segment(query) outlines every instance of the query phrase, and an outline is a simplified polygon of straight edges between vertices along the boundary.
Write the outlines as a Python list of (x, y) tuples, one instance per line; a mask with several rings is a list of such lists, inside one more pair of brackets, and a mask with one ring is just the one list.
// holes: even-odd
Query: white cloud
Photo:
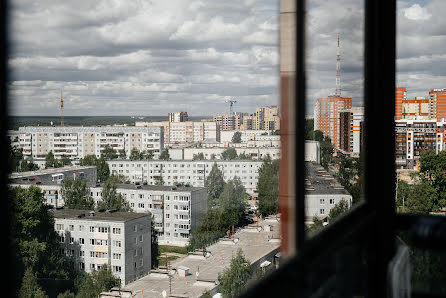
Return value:
[(404, 9), (404, 16), (408, 19), (417, 21), (428, 20), (432, 17), (432, 13), (431, 15), (426, 8), (424, 8), (417, 4), (413, 4), (411, 7)]

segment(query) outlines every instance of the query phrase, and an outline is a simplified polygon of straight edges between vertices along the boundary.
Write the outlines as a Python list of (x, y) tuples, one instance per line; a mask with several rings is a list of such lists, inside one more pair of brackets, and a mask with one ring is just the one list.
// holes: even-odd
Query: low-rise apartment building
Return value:
[(181, 183), (197, 187), (205, 187), (205, 181), (209, 174), (215, 162), (223, 174), (225, 181), (239, 177), (248, 194), (255, 197), (257, 192), (258, 171), (264, 162), (256, 160), (171, 160), (167, 161), (159, 160), (143, 160), (139, 161), (123, 160), (112, 160), (107, 162), (109, 166), (111, 175), (124, 175), (126, 179), (133, 183), (140, 182), (141, 184), (146, 183), (153, 186), (161, 181), (166, 185), (174, 185)]
[(106, 265), (111, 269), (113, 274), (120, 279), (123, 285), (147, 275), (150, 271), (151, 265), (151, 213), (116, 212), (112, 210), (90, 211), (70, 209), (52, 209), (55, 222), (55, 230), (60, 236), (60, 253), (73, 257), (75, 265), (80, 270), (88, 273), (97, 270)]
[(323, 220), (327, 218), (332, 208), (342, 200), (346, 200), (350, 209), (352, 205), (352, 197), (346, 189), (330, 174), (321, 166), (312, 162), (306, 162), (305, 191), (305, 223), (313, 223), (313, 217), (317, 217), (318, 219)]
[(79, 159), (89, 155), (94, 155), (99, 158), (103, 149), (107, 146), (112, 147), (115, 151), (124, 150), (127, 156), (130, 156), (131, 149), (135, 148), (139, 151), (150, 151), (157, 155), (161, 152), (164, 147), (164, 133), (162, 127), (140, 127), (120, 126), (88, 127), (48, 127), (39, 126), (35, 127), (19, 127), (19, 145), (23, 150), (24, 156), (29, 156), (35, 158), (44, 158), (51, 151), (57, 159), (64, 156), (74, 159)]

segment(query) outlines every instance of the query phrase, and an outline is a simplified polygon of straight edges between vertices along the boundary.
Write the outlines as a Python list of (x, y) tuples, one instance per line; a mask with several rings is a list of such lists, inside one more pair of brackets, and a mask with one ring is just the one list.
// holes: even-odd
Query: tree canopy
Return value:
[(97, 209), (115, 209), (119, 211), (130, 211), (131, 209), (128, 203), (123, 196), (116, 191), (118, 184), (122, 182), (120, 178), (112, 175), (108, 178), (103, 187), (102, 194), (102, 200), (98, 202)]
[(170, 155), (168, 150), (167, 148), (163, 150), (159, 156), (159, 159), (162, 160), (170, 160)]
[(233, 143), (241, 143), (242, 141), (241, 137), (242, 135), (240, 131), (236, 131), (233, 135), (231, 141)]
[(269, 215), (276, 214), (278, 210), (278, 180), (279, 160), (272, 160), (268, 154), (264, 160), (262, 165), (259, 170), (257, 187), (258, 193), (258, 200), (259, 212), (261, 216), (265, 217)]
[(22, 286), (16, 285), (18, 290), (20, 286), (22, 291), (27, 291), (30, 289), (37, 289), (34, 282), (34, 275), (38, 278), (67, 279), (73, 280), (77, 273), (71, 260), (64, 255), (59, 255), (59, 236), (54, 229), (54, 220), (49, 210), (50, 208), (46, 203), (43, 192), (37, 186), (31, 186), (25, 189), (20, 187), (12, 188), (9, 193), (9, 198), (8, 202), (12, 229), (10, 232), (11, 236), (10, 249), (16, 262), (14, 274), (17, 281), (22, 280)]
[(116, 159), (118, 158), (118, 154), (116, 150), (112, 148), (109, 144), (108, 145), (107, 143), (101, 151), (101, 158), (103, 158), (106, 160), (111, 160)]
[(238, 156), (237, 153), (236, 149), (231, 147), (232, 148), (228, 148), (221, 153), (221, 155), (222, 159), (227, 160), (232, 160), (237, 159)]
[(238, 249), (236, 256), (232, 257), (230, 265), (228, 268), (224, 269), (223, 273), (219, 273), (218, 277), (219, 285), (219, 289), (221, 293), (224, 298), (231, 297), (237, 297), (241, 294), (244, 287), (250, 278), (251, 276), (251, 268), (250, 263), (245, 257), (241, 249)]
[(63, 184), (60, 191), (65, 203), (64, 207), (71, 209), (79, 209), (90, 210), (94, 209), (94, 200), (90, 196), (90, 191), (88, 187), (85, 179), (77, 179), (73, 180), (72, 178), (65, 178)]
[(222, 171), (219, 169), (217, 163), (214, 163), (210, 172), (208, 176), (205, 181), (205, 187), (207, 188), (208, 202), (208, 206), (209, 208), (216, 205), (216, 200), (217, 200), (223, 191), (225, 183), (224, 180)]

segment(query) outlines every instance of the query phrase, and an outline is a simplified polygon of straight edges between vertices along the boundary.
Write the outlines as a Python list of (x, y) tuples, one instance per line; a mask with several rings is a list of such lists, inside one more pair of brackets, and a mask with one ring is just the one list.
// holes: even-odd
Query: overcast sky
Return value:
[[(234, 110), (254, 113), (255, 107), (278, 104), (279, 96), (278, 42), (279, 38), (279, 1), (230, 0), (213, 0), (127, 1), (123, 0), (103, 1), (80, 0), (74, 1), (36, 1), (14, 0), (11, 4), (11, 52), (10, 57), (11, 79), (10, 88), (12, 115), (58, 115), (60, 94), (63, 88), (66, 115), (165, 115), (171, 111), (186, 111), (192, 116), (229, 112), (228, 98), (237, 100)], [(307, 114), (312, 114), (314, 99), (335, 93), (337, 33), (341, 35), (341, 73), (342, 95), (352, 97), (355, 105), (361, 105), (363, 88), (363, 26), (364, 16), (362, 2), (354, 0), (310, 0), (308, 6), (308, 30), (307, 67), (308, 75)], [(397, 75), (398, 85), (408, 87), (408, 97), (426, 96), (431, 88), (446, 88), (446, 0), (398, 1), (398, 48)]]

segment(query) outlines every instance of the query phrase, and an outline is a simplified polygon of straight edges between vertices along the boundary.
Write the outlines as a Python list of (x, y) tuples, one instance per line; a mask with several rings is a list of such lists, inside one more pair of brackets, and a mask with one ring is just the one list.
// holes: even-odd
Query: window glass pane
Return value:
[(446, 166), (444, 149), (446, 140), (445, 136), (446, 102), (446, 76), (443, 65), (444, 61), (444, 50), (439, 48), (446, 44), (444, 34), (437, 33), (442, 24), (432, 21), (440, 18), (441, 10), (445, 7), (442, 1), (425, 1), (421, 3), (410, 1), (398, 2), (397, 29), (397, 46), (395, 104), (395, 160), (397, 171), (397, 183), (396, 208), (398, 213), (439, 214), (444, 214), (446, 206), (444, 195), (446, 188), (444, 177)]
[[(73, 212), (73, 222), (84, 221), (85, 231), (70, 228), (62, 249), (68, 255), (74, 249), (75, 264), (89, 274), (94, 270), (104, 270), (107, 258), (110, 272), (135, 294), (142, 290), (160, 297), (165, 290), (170, 295), (198, 296), (216, 287), (233, 260), (240, 262), (243, 279), (236, 292), (276, 269), (280, 253), (279, 165), (281, 156), (281, 116), (279, 66), (279, 1), (188, 1), (82, 1), (61, 3), (49, 2), (36, 4), (19, 1), (11, 2), (10, 108), (11, 124), (9, 135), (15, 154), (12, 167), (15, 185), (26, 187), (31, 185), (50, 191), (42, 198), (48, 206)], [(129, 219), (149, 212), (152, 217), (151, 228)], [(36, 268), (39, 278), (47, 278), (44, 272), (59, 272), (51, 267)], [(162, 280), (148, 274), (152, 268), (171, 276)], [(144, 288), (133, 288), (129, 283), (144, 278)], [(50, 170), (54, 175), (50, 182), (45, 175)], [(121, 218), (127, 224), (115, 227)], [(220, 291), (224, 291), (224, 282), (220, 282)], [(88, 253), (78, 253), (78, 248)]]
[(305, 190), (305, 223), (309, 237), (337, 218), (362, 200), (361, 190), (362, 164), (361, 157), (364, 135), (364, 104), (363, 99), (364, 73), (364, 1), (310, 1), (307, 4), (306, 35), (306, 71), (307, 75), (306, 96), (306, 124), (305, 161), (306, 167)]

